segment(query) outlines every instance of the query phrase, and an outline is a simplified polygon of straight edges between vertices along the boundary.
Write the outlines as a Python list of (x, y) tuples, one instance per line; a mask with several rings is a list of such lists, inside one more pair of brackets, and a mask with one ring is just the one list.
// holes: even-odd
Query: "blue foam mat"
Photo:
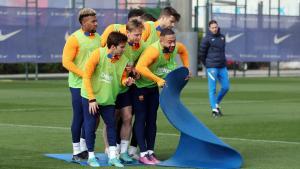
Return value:
[[(52, 158), (58, 159), (61, 160), (72, 163), (75, 163), (72, 160), (72, 154), (67, 154), (67, 153), (65, 154), (45, 154), (45, 156)], [(108, 158), (106, 154), (102, 153), (96, 153), (96, 157), (98, 158), (98, 162), (99, 162), (101, 166), (109, 166), (108, 162)], [(75, 162), (83, 166), (88, 166), (87, 161), (83, 161), (79, 162)], [(129, 164), (124, 164), (127, 165), (141, 165), (138, 161), (134, 161), (136, 162)]]
[(162, 110), (169, 121), (181, 134), (179, 142), (176, 151), (171, 158), (159, 164), (159, 165), (164, 166), (184, 167), (203, 168), (226, 169), (236, 169), (241, 167), (243, 162), (242, 157), (239, 153), (221, 140), (190, 112), (180, 101), (180, 95), (181, 91), (187, 83), (185, 79), (189, 73), (187, 68), (181, 67), (169, 73), (166, 79), (166, 84), (160, 95), (160, 105)]

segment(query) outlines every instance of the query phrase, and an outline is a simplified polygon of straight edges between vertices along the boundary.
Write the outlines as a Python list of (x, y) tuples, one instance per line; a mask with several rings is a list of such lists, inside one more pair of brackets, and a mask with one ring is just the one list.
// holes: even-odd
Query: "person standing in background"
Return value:
[[(206, 69), (207, 77), (208, 79), (209, 99), (213, 117), (219, 117), (223, 115), (220, 109), (219, 105), (229, 89), (229, 82), (228, 71), (226, 66), (225, 47), (225, 43), (226, 43), (224, 35), (220, 33), (220, 29), (216, 20), (211, 20), (209, 23), (209, 30), (207, 34), (203, 39), (200, 46), (200, 50), (199, 54), (202, 62)], [(216, 91), (217, 81), (220, 81), (221, 89), (216, 96)]]

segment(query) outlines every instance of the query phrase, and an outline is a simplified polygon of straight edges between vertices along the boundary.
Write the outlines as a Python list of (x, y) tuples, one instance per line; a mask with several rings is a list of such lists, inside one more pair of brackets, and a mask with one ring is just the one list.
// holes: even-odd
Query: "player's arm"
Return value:
[(206, 59), (209, 46), (209, 41), (207, 37), (204, 37), (202, 41), (201, 42), (199, 50), (199, 54), (201, 61), (203, 64), (204, 65), (205, 65), (205, 61)]
[(189, 54), (188, 55), (188, 51), (185, 46), (186, 45), (181, 44), (183, 43), (177, 42), (177, 50), (178, 48), (177, 52), (179, 55), (183, 64), (186, 68), (189, 68), (190, 65), (188, 56)]
[(144, 31), (142, 33), (142, 38), (140, 38), (144, 41), (148, 41), (147, 40), (149, 37), (151, 33), (151, 28), (149, 23), (145, 22), (144, 23)]
[(91, 80), (93, 74), (95, 70), (97, 65), (98, 65), (100, 57), (100, 51), (98, 48), (91, 53), (91, 55), (87, 61), (85, 65), (85, 69), (83, 79), (83, 84), (85, 87), (88, 95), (88, 99), (91, 100), (95, 100), (96, 97), (95, 96), (93, 92), (93, 90)]
[(74, 59), (76, 58), (77, 53), (79, 49), (79, 46), (78, 41), (75, 36), (71, 36), (68, 38), (63, 50), (62, 61), (63, 67), (67, 69), (69, 71), (74, 73), (80, 77), (84, 76), (83, 75), (83, 71), (77, 67), (74, 63)]
[(99, 49), (95, 49), (91, 54), (85, 65), (85, 69), (83, 79), (83, 84), (85, 87), (88, 95), (89, 105), (89, 111), (91, 114), (95, 114), (98, 112), (99, 106), (98, 108), (98, 103), (96, 102), (96, 98), (93, 92), (93, 89), (91, 81), (92, 76), (99, 62), (100, 58), (100, 51)]
[(187, 81), (192, 75), (192, 74), (189, 67), (190, 65), (190, 64), (188, 56), (188, 54), (189, 56), (188, 51), (184, 44), (183, 44), (179, 42), (177, 42), (177, 50), (178, 48), (177, 52), (179, 55), (183, 64), (183, 66), (189, 69), (189, 74), (186, 78)]
[(114, 25), (112, 24), (108, 26), (104, 31), (101, 36), (101, 45), (102, 47), (106, 46), (107, 40), (108, 37), (110, 33), (114, 31)]
[(157, 83), (160, 87), (164, 85), (165, 81), (165, 80), (157, 76), (150, 71), (149, 66), (151, 66), (156, 60), (159, 56), (159, 50), (151, 46), (149, 46), (143, 53), (140, 57), (136, 66), (136, 71), (147, 78)]

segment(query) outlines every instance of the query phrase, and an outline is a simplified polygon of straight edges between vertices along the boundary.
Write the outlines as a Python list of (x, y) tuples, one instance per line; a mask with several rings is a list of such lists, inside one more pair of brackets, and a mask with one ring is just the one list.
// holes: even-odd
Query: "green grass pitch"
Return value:
[[(208, 102), (207, 85), (207, 79), (196, 78), (191, 80), (182, 92), (182, 100), (188, 109), (192, 112), (218, 136), (241, 153), (244, 159), (243, 169), (300, 169), (300, 78), (241, 78), (231, 79), (231, 89), (221, 105), (225, 116), (218, 119), (212, 119)], [(67, 80), (14, 81), (1, 80), (0, 85), (0, 169), (75, 169), (90, 168), (68, 163), (43, 156), (44, 153), (71, 153), (71, 137), (69, 128), (72, 114), (71, 110), (70, 95), (67, 84)], [(167, 159), (175, 150), (178, 140), (178, 133), (168, 122), (160, 110), (157, 125), (158, 123), (158, 131), (156, 143), (156, 151), (159, 159)], [(101, 132), (97, 130), (96, 152), (103, 152), (103, 147)], [(157, 167), (139, 167), (134, 168), (159, 168)]]

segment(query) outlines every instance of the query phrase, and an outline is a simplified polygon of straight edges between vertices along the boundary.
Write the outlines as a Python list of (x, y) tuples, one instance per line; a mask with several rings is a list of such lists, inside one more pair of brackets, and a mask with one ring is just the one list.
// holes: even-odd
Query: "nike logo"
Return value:
[(229, 36), (229, 33), (226, 33), (226, 42), (229, 43), (235, 40), (243, 35), (243, 33), (239, 33), (239, 34), (233, 36)]
[(274, 44), (278, 44), (282, 42), (291, 36), (289, 35), (291, 34), (284, 35), (286, 36), (278, 37), (278, 35), (277, 33), (274, 37)]
[(65, 40), (66, 42), (69, 37), (70, 36), (68, 30), (65, 34), (65, 38), (64, 36)]
[(11, 37), (15, 35), (21, 31), (21, 29), (17, 30), (13, 32), (3, 35), (1, 31), (0, 29), (0, 41), (2, 41), (6, 40)]

